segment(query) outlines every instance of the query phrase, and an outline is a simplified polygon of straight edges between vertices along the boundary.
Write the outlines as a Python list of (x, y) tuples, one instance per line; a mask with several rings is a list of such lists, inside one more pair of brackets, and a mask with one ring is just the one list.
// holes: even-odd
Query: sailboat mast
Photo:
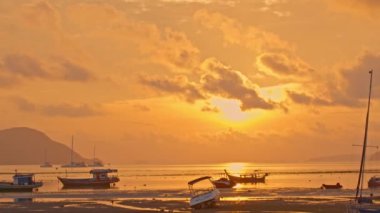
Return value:
[(96, 146), (94, 144), (93, 155), (93, 163), (95, 166), (95, 150)]
[(72, 145), (71, 154), (71, 165), (73, 165), (73, 157), (74, 147), (73, 142), (74, 144), (74, 136), (72, 136), (72, 143), (71, 147)]
[(369, 95), (367, 109), (366, 121), (365, 126), (365, 130), (363, 146), (362, 155), (361, 161), (359, 174), (357, 186), (356, 191), (355, 200), (358, 200), (359, 196), (360, 198), (362, 197), (363, 181), (365, 166), (365, 160), (367, 143), (368, 133), (369, 114), (370, 112), (371, 93), (372, 89), (372, 80), (373, 70), (370, 70), (369, 72), (370, 76)]
[(46, 149), (44, 149), (44, 161), (46, 164), (47, 160), (47, 156)]

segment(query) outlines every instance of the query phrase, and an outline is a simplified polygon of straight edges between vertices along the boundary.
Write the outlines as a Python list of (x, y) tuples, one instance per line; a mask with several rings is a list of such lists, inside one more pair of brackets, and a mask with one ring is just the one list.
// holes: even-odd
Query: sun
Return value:
[(241, 103), (237, 100), (220, 98), (218, 97), (213, 97), (210, 102), (220, 110), (221, 116), (224, 120), (226, 120), (230, 122), (243, 123), (241, 122), (251, 121), (251, 120), (256, 118), (261, 114), (262, 114), (261, 110), (242, 111), (240, 107)]

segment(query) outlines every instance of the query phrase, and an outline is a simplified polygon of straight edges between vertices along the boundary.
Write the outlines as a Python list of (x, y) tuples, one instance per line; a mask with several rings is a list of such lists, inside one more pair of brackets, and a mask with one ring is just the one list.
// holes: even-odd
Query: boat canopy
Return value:
[(203, 176), (205, 177), (201, 177), (196, 179), (189, 182), (188, 181), (188, 185), (192, 185), (196, 183), (207, 179), (211, 179), (211, 177), (209, 176)]
[(90, 170), (90, 174), (99, 173), (109, 173), (118, 172), (118, 170), (116, 169), (92, 169), (94, 170)]

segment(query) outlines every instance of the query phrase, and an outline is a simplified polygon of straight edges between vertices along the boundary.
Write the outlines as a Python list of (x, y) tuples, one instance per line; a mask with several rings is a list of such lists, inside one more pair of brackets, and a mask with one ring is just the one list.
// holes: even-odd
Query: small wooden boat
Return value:
[(343, 186), (339, 183), (337, 183), (333, 185), (326, 184), (322, 184), (321, 189), (341, 189)]
[(378, 176), (373, 176), (373, 178), (372, 176), (368, 182), (368, 187), (371, 188), (379, 188), (380, 186), (380, 177)]
[(211, 187), (206, 189), (197, 189), (193, 188), (193, 185), (200, 182), (205, 180), (209, 180), (211, 183), (211, 177), (209, 176), (204, 176), (188, 182), (188, 185), (191, 197), (190, 202), (190, 207), (193, 208), (197, 209), (204, 208), (209, 208), (215, 206), (216, 204), (220, 199), (220, 194), (219, 190), (215, 188), (215, 186), (211, 184)]
[(265, 183), (265, 180), (269, 173), (266, 173), (262, 174), (256, 173), (244, 175), (235, 176), (228, 173), (227, 170), (224, 170), (228, 178), (235, 183)]
[(117, 171), (116, 169), (94, 169), (89, 172), (94, 176), (91, 178), (67, 178), (57, 177), (59, 181), (63, 184), (63, 188), (110, 188), (111, 184), (116, 184), (114, 183), (119, 182), (119, 178), (116, 176), (108, 176), (108, 173), (118, 172)]
[(34, 179), (34, 174), (29, 173), (27, 174), (16, 173), (13, 177), (13, 182), (0, 182), (0, 192), (32, 192), (33, 190), (38, 188), (42, 186), (44, 184), (41, 182), (36, 182)]
[(216, 188), (231, 188), (235, 186), (236, 184), (236, 183), (232, 181), (227, 178), (221, 177), (223, 178), (221, 178), (217, 180), (211, 180), (211, 181)]

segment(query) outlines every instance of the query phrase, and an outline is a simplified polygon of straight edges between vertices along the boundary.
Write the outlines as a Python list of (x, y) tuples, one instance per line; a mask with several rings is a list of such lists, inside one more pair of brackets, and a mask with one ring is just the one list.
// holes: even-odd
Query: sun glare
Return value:
[(245, 171), (247, 164), (245, 163), (235, 162), (237, 163), (229, 163), (225, 166), (227, 167), (229, 172), (232, 173), (243, 173)]
[(229, 121), (238, 122), (242, 122), (250, 120), (256, 117), (259, 114), (256, 112), (251, 112), (247, 111), (247, 112), (241, 110), (240, 107), (240, 102), (236, 100), (218, 98), (214, 97), (216, 98), (212, 98), (211, 103), (219, 109), (223, 118)]

